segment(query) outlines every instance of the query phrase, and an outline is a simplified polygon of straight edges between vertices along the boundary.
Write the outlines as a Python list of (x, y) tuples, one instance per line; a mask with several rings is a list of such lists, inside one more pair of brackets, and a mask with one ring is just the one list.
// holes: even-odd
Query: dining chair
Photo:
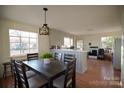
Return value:
[(64, 63), (72, 62), (75, 58), (75, 55), (73, 54), (64, 54)]
[(38, 75), (28, 78), (27, 79), (27, 75), (25, 71), (26, 71), (24, 66), (23, 63), (15, 61), (15, 64), (18, 77), (20, 84), (19, 84), (21, 88), (38, 88), (47, 86), (48, 82), (44, 77)]
[(12, 69), (14, 80), (14, 87), (17, 88), (18, 84), (18, 79), (16, 71), (14, 61), (15, 63), (15, 60), (11, 60)]
[(38, 58), (38, 53), (34, 53), (30, 54), (27, 54), (27, 59), (28, 61), (33, 60), (39, 59)]
[(105, 52), (103, 48), (99, 48), (101, 49), (98, 49), (98, 54), (97, 58), (100, 59), (104, 59), (105, 57)]
[[(12, 75), (12, 69), (11, 62), (6, 62), (2, 64), (3, 66), (3, 78), (6, 78), (8, 73), (11, 72)], [(11, 70), (8, 70), (9, 69)]]
[(60, 53), (55, 52), (54, 58), (57, 60), (61, 61), (62, 59), (62, 54)]
[[(18, 81), (19, 78), (17, 74), (15, 62), (15, 60), (11, 60), (12, 69), (14, 80), (14, 87), (16, 88), (21, 86), (17, 85), (19, 84), (19, 79)], [(31, 71), (26, 71), (27, 78), (32, 78), (30, 77), (36, 76), (36, 73), (30, 70)]]
[(53, 81), (53, 86), (59, 88), (72, 88), (70, 87), (74, 88), (75, 86), (75, 71), (76, 67), (75, 69), (76, 65), (76, 59), (73, 59), (73, 60), (67, 63), (67, 68), (64, 75), (63, 75), (59, 77)]

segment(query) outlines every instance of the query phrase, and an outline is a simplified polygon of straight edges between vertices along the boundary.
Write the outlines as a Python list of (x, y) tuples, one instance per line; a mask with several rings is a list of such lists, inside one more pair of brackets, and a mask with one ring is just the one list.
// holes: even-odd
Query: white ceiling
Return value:
[(44, 14), (43, 7), (47, 7), (49, 9), (47, 13), (47, 24), (48, 24), (50, 28), (54, 28), (59, 30), (71, 33), (77, 35), (94, 33), (111, 32), (116, 31), (120, 31), (121, 27), (120, 22), (120, 6), (93, 6), (79, 5), (81, 6), (74, 5), (62, 6), (64, 5), (53, 6), (55, 5), (49, 6), (45, 6), (41, 5), (41, 6), (36, 5), (34, 6), (29, 5), (27, 6), (0, 6), (0, 15), (1, 17), (16, 21), (17, 21), (28, 24), (37, 26), (41, 26), (44, 22)]

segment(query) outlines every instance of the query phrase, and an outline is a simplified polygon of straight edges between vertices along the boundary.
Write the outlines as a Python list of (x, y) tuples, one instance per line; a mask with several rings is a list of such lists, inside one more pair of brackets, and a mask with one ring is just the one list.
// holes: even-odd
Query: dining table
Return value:
[(54, 60), (56, 59), (50, 61), (50, 63), (46, 63), (42, 60), (44, 59), (39, 59), (37, 60), (23, 61), (24, 66), (29, 68), (31, 70), (40, 75), (41, 75), (48, 80), (49, 83), (48, 86), (50, 88), (54, 87), (53, 86), (53, 80), (54, 80), (64, 74), (66, 70), (67, 65), (65, 63), (58, 60)]

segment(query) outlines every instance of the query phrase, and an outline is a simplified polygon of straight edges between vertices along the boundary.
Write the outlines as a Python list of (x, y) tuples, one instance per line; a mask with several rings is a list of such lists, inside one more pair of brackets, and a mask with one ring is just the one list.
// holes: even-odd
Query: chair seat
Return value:
[(37, 75), (35, 76), (34, 76), (28, 79), (29, 87), (32, 88), (39, 88), (44, 86), (48, 84), (48, 82), (44, 77)]
[(64, 88), (64, 85), (65, 75), (63, 75), (59, 77), (53, 81), (53, 86), (59, 88)]
[(30, 77), (36, 76), (36, 73), (32, 71), (26, 71), (26, 74), (27, 78), (32, 78)]

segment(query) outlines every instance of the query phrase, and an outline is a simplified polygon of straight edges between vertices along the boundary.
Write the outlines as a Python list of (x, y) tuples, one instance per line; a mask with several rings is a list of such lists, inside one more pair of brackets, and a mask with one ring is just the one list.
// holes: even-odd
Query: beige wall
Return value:
[(121, 7), (121, 22), (123, 34), (122, 43), (122, 48), (121, 46), (122, 50), (120, 51), (122, 51), (121, 62), (121, 74), (122, 86), (124, 89), (124, 7)]
[(75, 39), (74, 35), (68, 33), (55, 29), (51, 29), (50, 34), (50, 46), (53, 45), (57, 45), (61, 46), (64, 45), (64, 37), (70, 37), (74, 39), (74, 45), (75, 43)]
[(2, 53), (2, 49), (1, 46), (2, 48), (1, 43), (2, 45), (1, 36), (1, 31), (0, 33), (0, 63), (1, 61), (1, 53), (2, 55), (1, 51)]
[(2, 72), (1, 70), (2, 66), (1, 64), (2, 60), (2, 56), (1, 58), (2, 54), (2, 41), (1, 36), (2, 38), (2, 34), (1, 31), (2, 33), (1, 28), (1, 20), (0, 23), (0, 77)]
[(84, 35), (77, 36), (77, 40), (83, 40), (84, 48), (86, 51), (89, 47), (89, 42), (93, 43), (92, 44), (92, 46), (96, 46), (101, 47), (101, 37), (108, 36), (113, 36), (117, 37), (115, 36), (120, 37), (122, 32), (120, 31), (116, 32), (114, 32), (104, 33), (96, 34)]
[[(40, 35), (38, 40), (39, 40), (39, 43), (38, 44), (39, 44), (39, 52), (41, 56), (42, 53), (46, 53), (46, 52), (49, 52), (49, 49), (50, 49), (50, 45), (49, 45), (49, 36), (48, 35), (41, 35), (41, 36)], [(42, 42), (42, 41), (44, 41)], [(43, 42), (45, 42), (43, 43)]]

